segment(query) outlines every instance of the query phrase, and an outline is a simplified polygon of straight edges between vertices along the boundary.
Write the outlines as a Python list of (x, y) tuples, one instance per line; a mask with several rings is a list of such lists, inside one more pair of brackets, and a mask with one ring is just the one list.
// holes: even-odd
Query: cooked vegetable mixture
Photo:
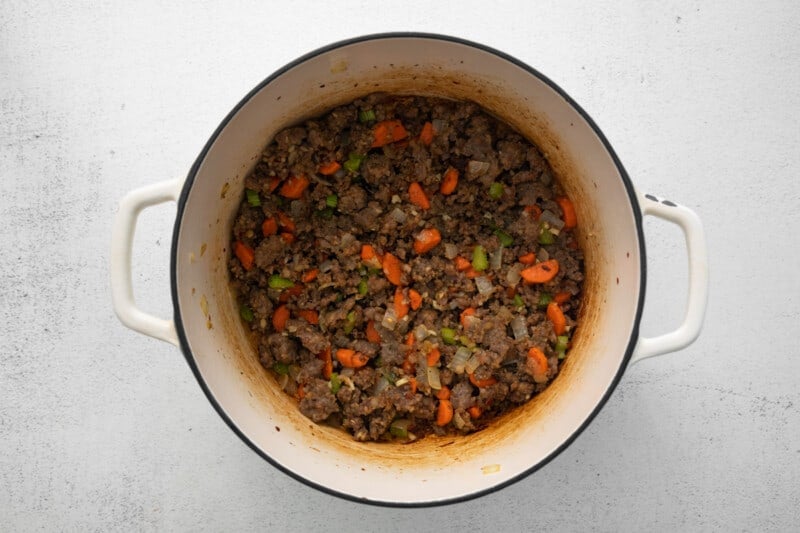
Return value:
[(277, 134), (246, 183), (246, 192), (233, 227), (230, 270), (242, 317), (254, 335), (262, 365), (274, 373), (281, 388), (298, 399), (300, 411), (313, 421), (344, 428), (358, 440), (412, 441), (427, 434), (468, 433), (486, 426), (493, 418), (539, 393), (554, 379), (569, 350), (581, 299), (583, 257), (572, 232), (578, 223), (573, 203), (564, 195), (540, 151), (512, 129), (484, 112), (474, 103), (420, 97), (374, 94)]

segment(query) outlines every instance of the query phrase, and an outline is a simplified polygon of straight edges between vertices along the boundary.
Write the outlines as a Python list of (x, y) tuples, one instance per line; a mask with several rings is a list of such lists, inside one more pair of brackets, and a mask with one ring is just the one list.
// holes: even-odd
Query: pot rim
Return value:
[[(587, 428), (607, 402), (616, 388), (628, 366), (639, 337), (639, 328), (643, 310), (646, 285), (646, 253), (643, 228), (643, 217), (634, 187), (624, 167), (604, 134), (585, 110), (554, 82), (534, 68), (510, 55), (488, 46), (468, 40), (447, 35), (421, 32), (381, 32), (337, 41), (307, 53), (281, 67), (264, 79), (243, 97), (224, 118), (212, 134), (190, 169), (178, 199), (170, 253), (170, 279), (171, 293), (174, 309), (174, 321), (181, 350), (198, 383), (214, 409), (233, 432), (257, 454), (277, 469), (308, 486), (327, 494), (355, 502), (394, 508), (422, 508), (460, 503), (497, 492), (517, 482), (542, 468), (569, 446)], [(502, 482), (468, 494), (441, 500), (413, 502), (398, 502), (360, 498), (319, 484), (279, 464), (245, 435), (230, 418), (211, 392), (196, 364), (188, 342), (182, 319), (177, 286), (177, 249), (182, 220), (188, 196), (200, 166), (219, 135), (234, 117), (259, 91), (289, 70), (315, 57), (339, 48), (368, 41), (394, 38), (438, 40), (468, 46), (494, 55), (523, 69), (543, 82), (560, 95), (583, 118), (598, 137), (619, 172), (634, 214), (640, 257), (640, 289), (630, 338), (620, 365), (607, 390), (589, 415), (574, 432), (546, 457), (519, 474)]]

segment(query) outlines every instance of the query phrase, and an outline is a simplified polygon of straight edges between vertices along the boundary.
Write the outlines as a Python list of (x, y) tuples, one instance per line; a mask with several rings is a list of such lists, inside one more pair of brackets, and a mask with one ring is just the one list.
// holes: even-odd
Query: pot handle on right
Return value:
[(639, 201), (644, 215), (652, 215), (678, 225), (683, 231), (687, 246), (689, 267), (687, 310), (682, 324), (674, 331), (654, 337), (640, 337), (630, 362), (632, 364), (649, 357), (669, 353), (686, 347), (698, 337), (701, 329), (706, 309), (709, 279), (706, 244), (702, 224), (699, 218), (692, 210), (668, 200), (658, 198), (650, 194), (639, 194)]

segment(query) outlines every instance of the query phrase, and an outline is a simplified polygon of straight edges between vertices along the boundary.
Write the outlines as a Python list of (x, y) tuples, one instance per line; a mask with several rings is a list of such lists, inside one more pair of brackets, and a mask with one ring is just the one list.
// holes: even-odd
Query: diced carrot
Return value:
[(444, 173), (442, 181), (440, 185), (440, 193), (446, 196), (452, 194), (455, 190), (457, 186), (459, 178), (459, 174), (458, 170), (450, 166)]
[(310, 183), (309, 179), (304, 175), (300, 175), (298, 176), (290, 176), (283, 184), (280, 189), (279, 194), (284, 197), (290, 199), (299, 199)]
[(553, 325), (554, 332), (558, 335), (562, 335), (566, 330), (566, 318), (558, 303), (552, 300), (547, 306), (546, 315)]
[(411, 310), (417, 310), (421, 307), (422, 303), (422, 297), (420, 293), (414, 289), (409, 289), (408, 293), (408, 297), (410, 302)]
[(438, 229), (434, 228), (427, 228), (420, 231), (416, 236), (413, 245), (414, 251), (418, 254), (426, 253), (436, 247), (441, 241), (441, 235)]
[(319, 166), (318, 171), (320, 174), (328, 176), (333, 174), (343, 167), (338, 161), (329, 161), (331, 162), (324, 163)]
[(564, 291), (556, 293), (553, 297), (553, 301), (554, 301), (559, 304), (561, 304), (565, 303), (569, 301), (571, 297), (571, 293)]
[(473, 373), (469, 373), (468, 376), (471, 383), (475, 386), (479, 388), (484, 388), (488, 387), (497, 383), (496, 378), (490, 377), (485, 379), (479, 380), (475, 377)]
[(307, 283), (308, 283), (316, 279), (319, 273), (319, 269), (315, 268), (312, 268), (304, 273), (302, 277), (302, 282)]
[(536, 261), (536, 254), (533, 252), (529, 252), (520, 256), (518, 259), (520, 263), (527, 265), (531, 265), (535, 263)]
[(281, 211), (278, 211), (277, 214), (279, 225), (283, 230), (292, 233), (296, 233), (296, 225), (292, 219), (285, 213)]
[(265, 237), (277, 234), (278, 230), (278, 225), (275, 217), (266, 218), (262, 224), (262, 233)]
[(436, 423), (439, 426), (444, 426), (448, 424), (452, 419), (454, 414), (453, 409), (452, 403), (448, 400), (440, 400), (438, 405)]
[(462, 326), (466, 329), (468, 324), (467, 317), (474, 316), (476, 313), (476, 309), (473, 307), (469, 307), (465, 309), (460, 313), (460, 322)]
[(478, 418), (481, 416), (482, 412), (480, 408), (476, 405), (474, 405), (467, 409), (467, 411), (470, 416), (473, 420)]
[(369, 320), (366, 327), (366, 336), (368, 341), (374, 343), (378, 344), (382, 342), (382, 338), (376, 329), (373, 320)]
[(269, 192), (271, 193), (275, 191), (278, 187), (282, 181), (279, 177), (275, 176), (274, 176), (269, 179)]
[(408, 190), (409, 195), (411, 203), (422, 209), (426, 210), (430, 208), (430, 202), (426, 194), (419, 183), (415, 181), (410, 184)]
[(302, 382), (298, 387), (296, 393), (298, 400), (302, 400), (305, 396), (304, 384)]
[(369, 358), (364, 354), (351, 349), (338, 348), (335, 355), (337, 360), (346, 368), (360, 368), (366, 365), (369, 360)]
[(402, 273), (401, 262), (393, 254), (386, 252), (383, 258), (382, 265), (383, 272), (388, 280), (393, 284), (397, 286), (400, 286), (402, 282)]
[(544, 353), (538, 347), (531, 347), (527, 354), (529, 363), (532, 369), (532, 372), (535, 378), (546, 378), (548, 367), (548, 362)]
[(434, 135), (434, 130), (431, 122), (428, 121), (424, 124), (420, 134), (419, 138), (422, 143), (426, 145), (430, 145), (432, 143)]
[(298, 296), (302, 293), (303, 285), (299, 283), (296, 283), (291, 287), (282, 291), (279, 297), (279, 301), (282, 303), (288, 302), (290, 298)]
[(272, 321), (273, 326), (276, 332), (281, 332), (283, 331), (290, 316), (289, 308), (285, 305), (281, 305), (277, 308), (276, 308), (273, 314)]
[(234, 244), (234, 252), (236, 256), (239, 260), (245, 270), (249, 270), (253, 268), (254, 262), (254, 250), (249, 246), (237, 240)]
[(407, 357), (403, 362), (401, 366), (402, 370), (408, 375), (414, 375), (415, 373), (415, 366), (413, 362), (409, 359)]
[(280, 234), (281, 238), (288, 244), (293, 244), (296, 240), (296, 236), (292, 233), (288, 232), (284, 232)]
[(480, 272), (476, 270), (470, 265), (470, 267), (465, 271), (465, 275), (468, 279), (472, 279), (477, 277), (481, 275), (481, 272)]
[(401, 319), (407, 315), (409, 310), (409, 306), (401, 288), (397, 287), (395, 291), (394, 298), (394, 309), (398, 320)]
[(381, 268), (381, 261), (379, 257), (376, 253), (372, 245), (368, 244), (362, 244), (361, 253), (361, 258), (364, 263), (373, 268)]
[(532, 205), (524, 207), (524, 212), (526, 213), (534, 219), (538, 221), (542, 213), (542, 209), (537, 205)]
[(319, 316), (317, 311), (312, 309), (302, 309), (295, 312), (298, 317), (303, 319), (310, 324), (315, 325), (319, 325)]
[(555, 198), (555, 200), (559, 206), (562, 212), (562, 219), (564, 222), (564, 229), (570, 229), (577, 226), (577, 218), (574, 206), (571, 200), (565, 196), (559, 196)]
[[(440, 389), (435, 393), (436, 397), (440, 400), (449, 400), (451, 395), (451, 393), (450, 389), (446, 386), (442, 385)], [(428, 366), (432, 366), (434, 365), (430, 365)]]
[(522, 270), (520, 273), (525, 282), (530, 284), (539, 283), (545, 283), (551, 281), (557, 274), (559, 270), (559, 262), (555, 259), (550, 259), (550, 260), (539, 263)]
[(471, 262), (467, 259), (458, 255), (454, 260), (455, 264), (457, 270), (461, 272), (466, 271), (472, 268)]
[(373, 127), (374, 140), (371, 146), (373, 148), (381, 147), (393, 142), (399, 141), (409, 136), (407, 131), (399, 120), (386, 120), (376, 123)]
[(323, 352), (318, 355), (318, 358), (322, 360), (324, 364), (322, 371), (322, 374), (325, 379), (329, 380), (331, 377), (333, 366), (330, 346), (328, 346)]
[(436, 366), (440, 360), (441, 354), (440, 350), (436, 347), (433, 347), (428, 353), (426, 357), (427, 359), (427, 366)]
[(413, 331), (410, 331), (406, 336), (406, 338), (404, 344), (409, 347), (414, 345), (416, 340)]
[(417, 381), (415, 377), (409, 377), (409, 380), (410, 390), (412, 394), (416, 394), (418, 386)]

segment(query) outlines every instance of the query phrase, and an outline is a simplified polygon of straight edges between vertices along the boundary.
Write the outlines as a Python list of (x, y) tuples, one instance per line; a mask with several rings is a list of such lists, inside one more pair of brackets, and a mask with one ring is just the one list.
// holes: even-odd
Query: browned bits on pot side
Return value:
[(243, 319), (252, 332), (261, 362), (310, 420), (343, 428), (356, 439), (410, 442), (429, 434), (463, 434), (482, 429), (502, 413), (531, 399), (553, 380), (569, 350), (581, 303), (583, 255), (572, 232), (579, 224), (577, 206), (564, 194), (542, 154), (521, 136), (471, 103), (417, 97), (374, 94), (279, 132), (245, 182), (249, 197), (242, 201), (232, 229), (230, 271)]

